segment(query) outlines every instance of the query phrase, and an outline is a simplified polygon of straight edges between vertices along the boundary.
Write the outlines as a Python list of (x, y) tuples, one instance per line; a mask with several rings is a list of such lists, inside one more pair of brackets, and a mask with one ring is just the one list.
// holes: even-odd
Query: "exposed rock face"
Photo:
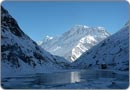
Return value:
[(1, 53), (2, 59), (1, 57), (2, 65), (2, 75), (8, 73), (10, 73), (12, 71), (16, 72), (19, 71), (24, 71), (28, 70), (28, 72), (33, 71), (44, 72), (47, 68), (47, 70), (51, 70), (55, 69), (62, 68), (67, 65), (69, 64), (69, 62), (63, 58), (56, 56), (54, 56), (49, 53), (41, 48), (31, 39), (21, 30), (16, 21), (8, 12), (8, 11), (1, 7), (1, 42)]

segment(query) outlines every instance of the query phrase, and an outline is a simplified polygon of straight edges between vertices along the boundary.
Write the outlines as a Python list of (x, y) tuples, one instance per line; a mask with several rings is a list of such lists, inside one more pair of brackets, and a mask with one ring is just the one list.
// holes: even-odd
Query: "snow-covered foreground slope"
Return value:
[(106, 68), (107, 65), (107, 68), (111, 67), (112, 69), (121, 70), (129, 70), (129, 47), (128, 49), (129, 43), (129, 34), (128, 29), (129, 31), (129, 27), (128, 22), (122, 29), (113, 35), (109, 37), (97, 45), (95, 46), (87, 52), (86, 52), (72, 64), (72, 66), (78, 68), (82, 68), (97, 67), (97, 65), (100, 69), (101, 68), (100, 66), (104, 64), (105, 66), (102, 67)]
[(104, 29), (106, 28), (100, 27), (90, 27), (82, 25), (77, 25), (73, 27), (68, 31), (64, 33), (60, 36), (56, 37), (52, 37), (46, 36), (47, 37), (43, 39), (43, 41), (37, 43), (46, 50), (55, 55), (62, 56), (72, 62), (73, 61), (75, 61), (81, 54), (82, 56), (82, 53), (88, 50), (92, 47), (97, 44), (101, 41), (108, 37), (110, 34)]
[(9, 15), (9, 13), (3, 8), (1, 8), (1, 40), (2, 38), (1, 45), (1, 53), (2, 59), (1, 57), (2, 71), (2, 76), (9, 76), (13, 74), (25, 73), (29, 73), (34, 72), (32, 73), (41, 72), (46, 72), (56, 70), (62, 68), (63, 68), (69, 64), (69, 62), (63, 58), (56, 56), (54, 56), (49, 53), (41, 48), (32, 40), (20, 29), (17, 23), (13, 17)]

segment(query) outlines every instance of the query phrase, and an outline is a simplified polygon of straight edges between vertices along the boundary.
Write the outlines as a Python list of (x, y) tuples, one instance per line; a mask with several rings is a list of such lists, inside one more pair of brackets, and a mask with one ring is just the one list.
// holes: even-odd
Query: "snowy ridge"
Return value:
[(97, 39), (96, 41), (95, 38), (93, 36), (87, 35), (89, 36), (86, 36), (80, 39), (79, 43), (72, 49), (72, 55), (71, 60), (74, 61), (78, 58), (86, 51), (90, 49), (90, 48), (98, 43)]
[(108, 37), (110, 34), (104, 29), (106, 28), (100, 27), (91, 27), (83, 25), (76, 25), (73, 27), (68, 31), (62, 34), (61, 36), (57, 37), (53, 37), (53, 39), (46, 40), (46, 38), (44, 39), (40, 45), (42, 47), (46, 50), (55, 55), (61, 56), (72, 62), (76, 60), (80, 55), (87, 50), (88, 50), (93, 46), (97, 44), (101, 41)]
[(55, 56), (52, 55), (43, 49), (41, 48), (32, 40), (20, 29), (17, 23), (13, 17), (9, 15), (9, 14), (2, 6), (1, 8), (1, 21), (2, 19), (1, 26), (1, 36), (2, 40), (1, 43), (1, 53), (2, 59), (1, 57), (2, 69), (2, 76), (4, 76), (19, 73), (31, 73), (42, 72), (47, 72), (59, 69), (61, 69), (68, 65), (69, 63), (68, 61), (61, 57)]
[(43, 44), (43, 42), (44, 41), (44, 43), (45, 43), (53, 39), (54, 38), (47, 35), (44, 39), (44, 40), (42, 41), (37, 41), (38, 46), (39, 45)]
[(128, 48), (129, 44), (129, 34), (128, 29), (129, 31), (129, 27), (128, 22), (122, 29), (113, 35), (107, 38), (101, 42), (97, 45), (92, 48), (87, 52), (86, 52), (72, 64), (73, 67), (78, 68), (91, 68), (91, 67), (96, 68), (100, 68), (102, 67), (98, 67), (102, 64), (104, 64), (108, 67), (106, 68), (110, 68), (118, 70), (128, 70), (129, 68), (129, 52)]

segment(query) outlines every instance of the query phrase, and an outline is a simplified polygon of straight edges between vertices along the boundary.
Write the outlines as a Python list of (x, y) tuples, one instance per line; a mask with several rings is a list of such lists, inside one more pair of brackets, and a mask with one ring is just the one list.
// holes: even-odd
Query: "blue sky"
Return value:
[(128, 4), (126, 1), (122, 2), (78, 2), (22, 2), (11, 2), (7, 1), (2, 3), (2, 4), (6, 10), (7, 9), (9, 12), (17, 21), (22, 30), (34, 40), (37, 41), (41, 40), (47, 35), (52, 36), (56, 36), (61, 34), (65, 32), (75, 25), (85, 25), (93, 27), (100, 26), (104, 27), (106, 28), (108, 32), (113, 33), (117, 32), (120, 28), (122, 28), (124, 24), (128, 21)]

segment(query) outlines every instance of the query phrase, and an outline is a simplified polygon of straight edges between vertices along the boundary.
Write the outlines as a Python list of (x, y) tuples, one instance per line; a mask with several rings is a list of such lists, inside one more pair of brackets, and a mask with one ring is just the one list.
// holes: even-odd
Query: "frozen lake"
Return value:
[(46, 89), (53, 88), (82, 88), (116, 88), (127, 88), (129, 83), (129, 75), (127, 74), (118, 74), (111, 71), (107, 71), (91, 70), (74, 70), (72, 71), (57, 72), (49, 73), (44, 73), (30, 74), (22, 75), (15, 77), (10, 77), (2, 78), (2, 87), (5, 88), (17, 88), (15, 89), (24, 88), (48, 88)]

